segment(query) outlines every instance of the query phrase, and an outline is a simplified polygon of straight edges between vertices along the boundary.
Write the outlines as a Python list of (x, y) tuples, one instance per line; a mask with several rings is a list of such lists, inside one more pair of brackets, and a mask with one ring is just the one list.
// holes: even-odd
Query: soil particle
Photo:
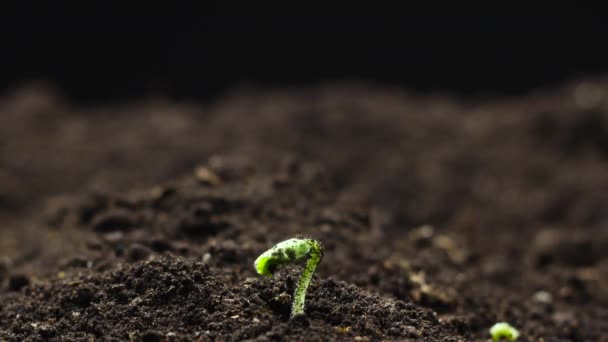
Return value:
[(550, 230), (542, 230), (536, 234), (534, 242), (533, 257), (536, 264), (541, 267), (553, 263), (558, 263), (564, 265), (577, 267), (593, 265), (600, 260), (608, 256), (608, 235), (600, 233), (593, 236), (582, 232), (569, 229), (567, 233), (556, 229)]
[(127, 254), (127, 259), (132, 262), (141, 260), (146, 258), (150, 255), (151, 251), (146, 247), (140, 244), (135, 243), (130, 246), (128, 251)]
[(4, 280), (8, 277), (10, 270), (9, 261), (4, 259), (1, 259), (0, 262), (0, 284), (2, 284)]
[(12, 275), (9, 279), (8, 285), (8, 289), (11, 291), (18, 291), (29, 284), (30, 283), (30, 279), (26, 276), (22, 274), (15, 274), (17, 275)]
[(122, 209), (114, 209), (95, 215), (93, 218), (91, 224), (93, 229), (97, 231), (104, 232), (118, 230), (125, 230), (133, 226), (135, 223), (131, 214), (131, 213), (126, 210)]

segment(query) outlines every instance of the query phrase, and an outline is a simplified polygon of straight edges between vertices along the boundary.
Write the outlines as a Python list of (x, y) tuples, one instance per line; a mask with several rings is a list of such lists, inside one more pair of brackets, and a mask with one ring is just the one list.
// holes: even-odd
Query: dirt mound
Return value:
[(54, 279), (48, 283), (29, 287), (20, 293), (6, 297), (1, 317), (6, 324), (0, 335), (5, 340), (19, 340), (60, 338), (66, 340), (106, 339), (155, 341), (218, 340), (270, 340), (287, 338), (291, 340), (344, 340), (364, 336), (376, 339), (389, 336), (415, 338), (434, 336), (433, 340), (449, 340), (448, 334), (431, 311), (417, 308), (410, 303), (385, 299), (365, 292), (355, 286), (329, 279), (321, 281), (311, 288), (306, 318), (287, 319), (290, 305), (282, 300), (293, 290), (291, 275), (280, 276), (273, 280), (254, 278), (235, 284), (225, 284), (205, 263), (185, 260), (174, 256), (166, 256), (92, 275), (83, 275), (70, 279)]

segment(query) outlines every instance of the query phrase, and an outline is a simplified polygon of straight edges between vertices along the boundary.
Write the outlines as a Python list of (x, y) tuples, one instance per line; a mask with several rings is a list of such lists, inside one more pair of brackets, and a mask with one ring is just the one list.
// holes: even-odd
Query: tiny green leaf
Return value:
[(304, 314), (304, 303), (308, 287), (315, 271), (323, 256), (323, 249), (320, 243), (312, 239), (292, 238), (279, 243), (263, 253), (255, 260), (254, 267), (259, 274), (267, 276), (271, 276), (279, 269), (287, 265), (295, 262), (303, 258), (308, 258), (295, 290), (292, 304), (291, 317), (302, 314)]
[(500, 341), (501, 338), (505, 338), (508, 341), (512, 342), (516, 340), (519, 336), (519, 332), (513, 327), (509, 324), (505, 322), (498, 322), (490, 329), (490, 333), (493, 341)]

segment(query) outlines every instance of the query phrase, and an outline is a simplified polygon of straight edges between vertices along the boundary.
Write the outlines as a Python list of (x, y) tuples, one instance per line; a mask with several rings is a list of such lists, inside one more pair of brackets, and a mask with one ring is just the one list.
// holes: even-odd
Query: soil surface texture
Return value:
[[(520, 331), (519, 341), (608, 341), (608, 81), (598, 79), (569, 83), (553, 90), (514, 99), (468, 102), (440, 95), (418, 96), (399, 89), (363, 84), (332, 84), (290, 89), (239, 89), (210, 104), (178, 103), (161, 98), (82, 109), (45, 86), (22, 87), (0, 98), (0, 341), (489, 341), (489, 329), (495, 322), (508, 322)], [(325, 253), (308, 291), (304, 316), (289, 319), (291, 300), (302, 265), (281, 269), (271, 277), (258, 276), (252, 264), (258, 255), (276, 243), (301, 234), (321, 241)]]

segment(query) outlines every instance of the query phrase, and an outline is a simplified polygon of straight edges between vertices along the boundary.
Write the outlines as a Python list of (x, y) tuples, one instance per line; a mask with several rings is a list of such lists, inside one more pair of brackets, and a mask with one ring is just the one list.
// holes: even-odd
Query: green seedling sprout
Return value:
[(516, 340), (519, 336), (519, 332), (513, 327), (509, 324), (504, 322), (498, 322), (490, 329), (490, 333), (494, 342), (500, 341), (501, 338), (505, 338), (508, 341), (512, 342)]
[(321, 244), (313, 239), (297, 238), (292, 238), (277, 244), (263, 253), (255, 260), (254, 265), (257, 272), (262, 275), (272, 277), (273, 273), (282, 267), (295, 262), (304, 258), (307, 260), (301, 275), (298, 281), (294, 294), (291, 312), (291, 317), (304, 314), (304, 306), (307, 290), (314, 273), (323, 256), (323, 248)]

